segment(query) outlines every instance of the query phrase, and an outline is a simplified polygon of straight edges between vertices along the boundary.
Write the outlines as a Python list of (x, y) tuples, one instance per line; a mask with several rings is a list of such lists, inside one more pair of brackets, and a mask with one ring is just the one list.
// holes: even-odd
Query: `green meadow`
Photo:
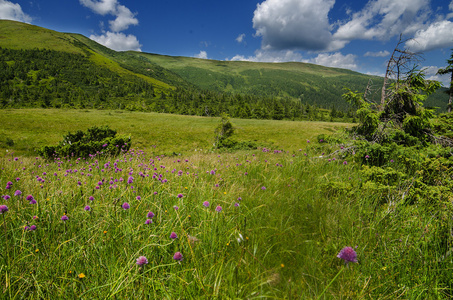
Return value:
[[(442, 167), (443, 158), (416, 152), (388, 157), (380, 168), (369, 165), (366, 159), (373, 159), (373, 152), (361, 152), (342, 130), (353, 124), (232, 119), (238, 140), (255, 140), (263, 146), (255, 150), (227, 151), (210, 150), (219, 119), (149, 113), (79, 110), (22, 109), (1, 111), (0, 208), (0, 265), (1, 297), (7, 299), (346, 299), (441, 299), (452, 297), (452, 204), (448, 188), (451, 171)], [(132, 139), (132, 150), (117, 157), (92, 156), (88, 158), (64, 157), (49, 161), (37, 157), (33, 150), (40, 146), (57, 144), (66, 132), (106, 124)], [(346, 246), (356, 253), (357, 262), (336, 257)], [(431, 182), (432, 186), (421, 186), (420, 179)], [(439, 182), (443, 182), (443, 187), (435, 188)], [(329, 141), (319, 140), (319, 134)], [(435, 194), (439, 200), (431, 201)]]
[[(0, 152), (12, 151), (18, 154), (35, 155), (34, 150), (46, 145), (56, 145), (62, 138), (63, 133), (85, 130), (89, 127), (107, 125), (117, 130), (119, 134), (131, 136), (133, 142), (133, 146), (157, 154), (183, 153), (187, 154), (202, 150), (207, 151), (212, 148), (214, 140), (214, 131), (219, 122), (220, 118), (201, 117), (139, 112), (99, 110), (26, 109), (2, 109), (0, 113)], [(353, 126), (349, 123), (307, 122), (261, 120), (231, 119), (236, 129), (236, 135), (239, 140), (253, 140), (276, 149), (295, 150), (305, 147), (306, 141), (313, 139), (320, 134), (327, 134), (339, 129)]]

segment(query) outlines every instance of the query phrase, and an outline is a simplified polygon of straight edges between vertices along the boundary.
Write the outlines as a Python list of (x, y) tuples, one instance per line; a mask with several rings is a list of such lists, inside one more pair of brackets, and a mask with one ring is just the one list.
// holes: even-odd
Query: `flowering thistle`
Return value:
[(148, 261), (146, 257), (145, 256), (141, 256), (136, 260), (136, 264), (140, 266), (142, 266), (149, 263), (148, 262)]
[(183, 198), (183, 194), (178, 194), (177, 197), (179, 198)]
[(91, 211), (91, 207), (88, 205), (84, 207), (84, 210), (87, 211)]
[(151, 221), (153, 220), (151, 219), (147, 219), (145, 222), (146, 225), (148, 225), (154, 222)]
[(217, 206), (215, 209), (216, 212), (221, 212), (222, 211), (222, 207), (221, 206)]
[(204, 207), (208, 208), (210, 205), (211, 204), (207, 201), (204, 201), (203, 204)]
[(130, 207), (130, 205), (126, 202), (122, 204), (122, 208), (125, 210), (128, 210)]
[(69, 219), (68, 216), (64, 215), (61, 217), (62, 222), (63, 221), (67, 221)]
[(337, 256), (338, 258), (343, 259), (346, 264), (347, 264), (350, 262), (358, 263), (357, 262), (357, 254), (353, 248), (351, 247), (344, 247), (339, 253)]
[(30, 201), (34, 199), (32, 195), (28, 195), (26, 198), (27, 201)]
[(180, 252), (176, 252), (173, 257), (174, 260), (181, 261), (183, 260), (183, 257), (181, 253)]
[(5, 205), (0, 205), (0, 214), (6, 213), (8, 211), (8, 207)]
[(8, 195), (4, 195), (1, 197), (5, 200), (9, 200), (11, 197)]
[(155, 215), (152, 211), (151, 211), (147, 213), (147, 217), (152, 219)]
[(179, 208), (179, 207), (175, 205), (175, 206), (172, 207), (176, 210), (180, 209)]
[(31, 225), (31, 226), (27, 228), (27, 230), (32, 231), (36, 230), (37, 226), (35, 225)]
[(89, 199), (90, 201), (94, 201), (94, 197), (92, 196), (90, 196)]
[(16, 190), (14, 194), (14, 196), (19, 196), (23, 193), (19, 190)]
[(176, 239), (178, 237), (176, 233), (174, 232), (173, 231), (170, 235), (171, 240), (172, 239)]

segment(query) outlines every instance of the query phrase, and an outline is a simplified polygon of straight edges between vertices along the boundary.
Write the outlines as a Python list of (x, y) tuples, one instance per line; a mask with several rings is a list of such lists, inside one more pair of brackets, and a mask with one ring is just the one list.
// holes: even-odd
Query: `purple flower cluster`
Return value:
[(351, 247), (344, 247), (339, 253), (337, 256), (338, 258), (343, 259), (346, 264), (347, 264), (350, 262), (358, 263), (357, 262), (357, 254), (353, 248)]

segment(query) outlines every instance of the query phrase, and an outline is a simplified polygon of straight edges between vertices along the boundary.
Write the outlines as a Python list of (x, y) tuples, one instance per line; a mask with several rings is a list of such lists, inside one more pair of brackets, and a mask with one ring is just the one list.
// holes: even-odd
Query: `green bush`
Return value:
[(123, 136), (116, 137), (116, 131), (106, 126), (96, 127), (98, 126), (93, 126), (85, 132), (79, 130), (74, 133), (70, 133), (70, 132), (63, 136), (63, 140), (56, 146), (45, 146), (38, 150), (39, 155), (47, 159), (59, 157), (87, 157), (97, 155), (106, 155), (115, 156), (130, 149), (131, 143), (131, 138)]

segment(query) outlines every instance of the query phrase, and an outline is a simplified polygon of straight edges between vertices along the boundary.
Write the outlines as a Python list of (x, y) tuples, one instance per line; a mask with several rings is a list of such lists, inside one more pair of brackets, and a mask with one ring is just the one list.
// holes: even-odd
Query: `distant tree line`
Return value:
[(333, 115), (329, 110), (323, 109), (315, 104), (303, 103), (301, 99), (296, 100), (289, 97), (268, 97), (257, 95), (246, 95), (203, 90), (197, 88), (179, 87), (167, 90), (157, 89), (149, 82), (137, 76), (117, 73), (92, 61), (89, 56), (85, 55), (43, 49), (25, 50), (17, 50), (0, 48), (0, 108), (24, 108), (28, 107), (57, 108), (64, 108), (121, 109), (137, 111), (146, 111), (205, 116), (220, 116), (224, 113), (236, 118), (245, 118), (287, 120), (332, 120), (345, 117), (354, 117), (333, 108)]

